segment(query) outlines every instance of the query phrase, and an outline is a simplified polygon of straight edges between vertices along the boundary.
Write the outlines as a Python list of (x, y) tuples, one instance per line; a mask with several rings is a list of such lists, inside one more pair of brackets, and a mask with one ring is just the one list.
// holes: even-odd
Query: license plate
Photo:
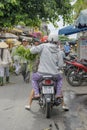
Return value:
[(43, 94), (53, 94), (54, 92), (54, 86), (43, 86), (42, 89)]

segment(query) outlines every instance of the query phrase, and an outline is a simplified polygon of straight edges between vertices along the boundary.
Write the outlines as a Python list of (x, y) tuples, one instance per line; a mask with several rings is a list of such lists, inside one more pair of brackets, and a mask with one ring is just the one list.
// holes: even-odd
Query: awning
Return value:
[(20, 35), (19, 38), (21, 40), (25, 39), (29, 41), (30, 43), (32, 41), (32, 37), (29, 37)]
[(86, 31), (87, 29), (87, 27), (81, 28), (76, 28), (75, 26), (71, 25), (66, 27), (65, 27), (59, 30), (59, 35), (63, 35), (62, 34), (66, 35), (70, 35), (84, 31)]
[(79, 15), (75, 23), (75, 26), (79, 28), (87, 27), (87, 9), (83, 10), (82, 10)]
[(18, 39), (18, 36), (14, 34), (10, 33), (4, 33), (0, 35), (0, 39), (6, 39), (10, 38), (14, 39)]

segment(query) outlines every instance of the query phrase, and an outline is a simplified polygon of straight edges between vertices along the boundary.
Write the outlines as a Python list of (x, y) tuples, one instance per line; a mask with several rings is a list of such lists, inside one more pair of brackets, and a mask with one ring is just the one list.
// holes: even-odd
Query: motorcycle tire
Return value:
[(70, 66), (69, 66), (65, 69), (64, 73), (65, 71), (65, 76), (67, 76), (68, 72), (70, 69), (74, 69), (76, 67)]
[(46, 116), (46, 118), (50, 118), (51, 110), (51, 106), (50, 102), (46, 102), (46, 110), (45, 108), (46, 112), (45, 110)]
[(79, 71), (78, 73), (76, 69), (72, 69), (68, 71), (67, 78), (68, 83), (72, 86), (76, 87), (81, 85), (82, 84), (81, 75), (79, 75)]

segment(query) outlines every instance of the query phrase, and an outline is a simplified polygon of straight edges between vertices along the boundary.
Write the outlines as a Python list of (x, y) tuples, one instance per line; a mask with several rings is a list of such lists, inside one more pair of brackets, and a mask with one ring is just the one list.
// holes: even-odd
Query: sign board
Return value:
[(78, 48), (79, 58), (82, 59), (87, 59), (87, 37), (81, 37), (79, 40), (79, 44), (78, 42), (79, 46)]

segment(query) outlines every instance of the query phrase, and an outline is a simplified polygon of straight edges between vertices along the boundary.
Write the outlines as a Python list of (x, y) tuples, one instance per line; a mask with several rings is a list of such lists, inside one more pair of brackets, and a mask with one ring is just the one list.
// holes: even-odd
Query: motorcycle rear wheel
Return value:
[(51, 110), (51, 103), (50, 102), (46, 102), (46, 111), (45, 109), (46, 118), (50, 118)]
[(69, 70), (69, 71), (67, 75), (67, 80), (70, 85), (76, 87), (76, 86), (80, 86), (82, 84), (81, 75), (80, 76), (79, 71), (78, 73), (76, 69), (73, 69)]

